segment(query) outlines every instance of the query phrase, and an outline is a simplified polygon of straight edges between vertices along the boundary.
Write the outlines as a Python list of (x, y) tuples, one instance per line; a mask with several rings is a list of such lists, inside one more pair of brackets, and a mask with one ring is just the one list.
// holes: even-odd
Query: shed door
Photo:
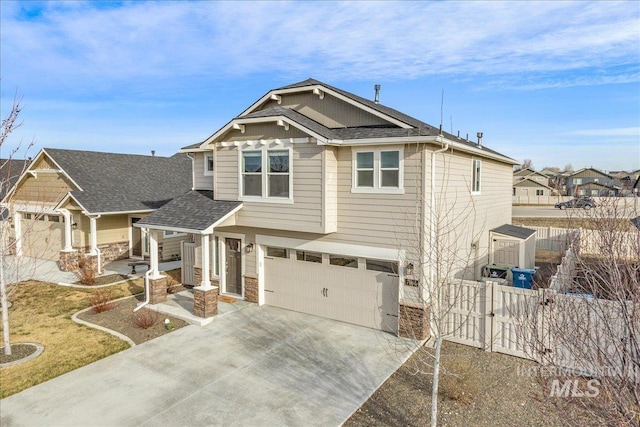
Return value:
[(503, 264), (511, 266), (518, 266), (519, 252), (519, 246), (518, 241), (507, 239), (493, 239), (493, 264)]

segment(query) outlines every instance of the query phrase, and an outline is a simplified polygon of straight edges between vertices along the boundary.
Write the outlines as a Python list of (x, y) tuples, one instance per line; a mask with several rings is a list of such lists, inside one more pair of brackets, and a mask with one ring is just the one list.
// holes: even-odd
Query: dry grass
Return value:
[[(570, 229), (585, 228), (593, 228), (594, 224), (594, 220), (590, 218), (580, 216), (579, 213), (572, 216), (562, 217), (548, 217), (512, 217), (512, 224), (517, 225), (544, 227), (566, 228)], [(621, 230), (629, 231), (633, 231), (633, 226), (628, 219), (611, 219), (611, 221), (621, 222), (620, 223)]]
[(564, 254), (560, 251), (554, 250), (550, 250), (536, 249), (535, 258), (536, 263), (548, 263), (561, 264), (562, 260)]
[[(10, 329), (12, 343), (35, 342), (42, 344), (45, 350), (38, 358), (18, 365), (0, 368), (0, 397), (5, 397), (128, 348), (128, 344), (106, 333), (74, 323), (70, 318), (74, 313), (91, 305), (89, 295), (97, 291), (64, 287), (46, 283), (30, 281), (19, 284), (11, 299), (13, 306), (9, 309)], [(142, 279), (137, 279), (112, 287), (113, 299), (142, 292)]]

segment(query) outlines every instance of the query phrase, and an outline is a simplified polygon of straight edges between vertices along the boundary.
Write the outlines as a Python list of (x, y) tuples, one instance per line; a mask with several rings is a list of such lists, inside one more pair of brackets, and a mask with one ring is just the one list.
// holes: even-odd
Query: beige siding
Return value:
[(49, 170), (58, 169), (55, 165), (47, 155), (43, 155), (36, 163), (29, 168), (31, 170)]
[(205, 161), (205, 155), (210, 155), (214, 152), (207, 153), (203, 153), (199, 152), (198, 153), (194, 153), (195, 157), (193, 162), (194, 184), (194, 189), (209, 190), (213, 190), (213, 175), (205, 175), (205, 167), (204, 169)]
[(109, 243), (123, 242), (129, 240), (129, 222), (127, 214), (123, 215), (104, 215), (99, 218), (96, 223), (97, 231), (97, 241), (99, 245)]
[(332, 128), (386, 124), (389, 123), (376, 116), (352, 105), (327, 94), (321, 99), (310, 91), (305, 93), (283, 94), (281, 104), (276, 101), (268, 101), (259, 109), (264, 109), (275, 106), (292, 109), (318, 122), (327, 127)]
[(158, 244), (162, 246), (162, 256), (161, 261), (169, 261), (176, 257), (181, 257), (181, 242), (185, 240), (189, 240), (189, 235), (182, 235), (171, 237), (164, 238), (162, 233), (160, 230), (159, 235), (160, 235)]
[(14, 201), (24, 201), (34, 205), (42, 204), (45, 205), (55, 205), (72, 189), (71, 185), (62, 174), (53, 172), (38, 172), (36, 177), (31, 175), (27, 175), (23, 182), (19, 185), (13, 198)]

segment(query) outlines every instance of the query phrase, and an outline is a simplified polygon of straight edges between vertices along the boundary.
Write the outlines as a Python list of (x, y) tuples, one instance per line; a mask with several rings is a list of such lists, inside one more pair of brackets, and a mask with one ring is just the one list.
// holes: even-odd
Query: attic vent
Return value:
[(379, 104), (379, 95), (381, 86), (378, 84), (377, 84), (374, 86), (375, 92), (374, 102), (377, 104)]

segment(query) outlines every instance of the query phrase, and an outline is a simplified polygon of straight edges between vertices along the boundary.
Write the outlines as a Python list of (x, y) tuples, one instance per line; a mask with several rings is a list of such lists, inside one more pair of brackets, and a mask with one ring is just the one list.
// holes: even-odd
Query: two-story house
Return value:
[(547, 197), (552, 195), (555, 191), (549, 185), (550, 181), (549, 177), (530, 168), (524, 168), (513, 172), (513, 196), (519, 198), (513, 200), (519, 200), (523, 198), (530, 201), (533, 196), (538, 197)]
[[(153, 304), (166, 298), (166, 288), (157, 270), (158, 260), (154, 250), (160, 232), (173, 231), (190, 235), (195, 254), (183, 253), (183, 282), (194, 282), (194, 314), (204, 317), (215, 314), (217, 293), (397, 333), (404, 323), (413, 328), (413, 336), (421, 338), (429, 334), (429, 285), (436, 276), (478, 278), (487, 258), (489, 230), (511, 222), (510, 175), (517, 162), (482, 145), (461, 139), (391, 108), (315, 80), (311, 79), (269, 91), (203, 142), (182, 149), (193, 157), (193, 190), (177, 198), (135, 224), (149, 229), (151, 244), (151, 265), (147, 297)], [(452, 262), (443, 267), (444, 251)]]
[(620, 189), (618, 180), (612, 176), (594, 168), (583, 168), (568, 175), (565, 180), (566, 191), (566, 195), (575, 196), (613, 196), (617, 195)]

